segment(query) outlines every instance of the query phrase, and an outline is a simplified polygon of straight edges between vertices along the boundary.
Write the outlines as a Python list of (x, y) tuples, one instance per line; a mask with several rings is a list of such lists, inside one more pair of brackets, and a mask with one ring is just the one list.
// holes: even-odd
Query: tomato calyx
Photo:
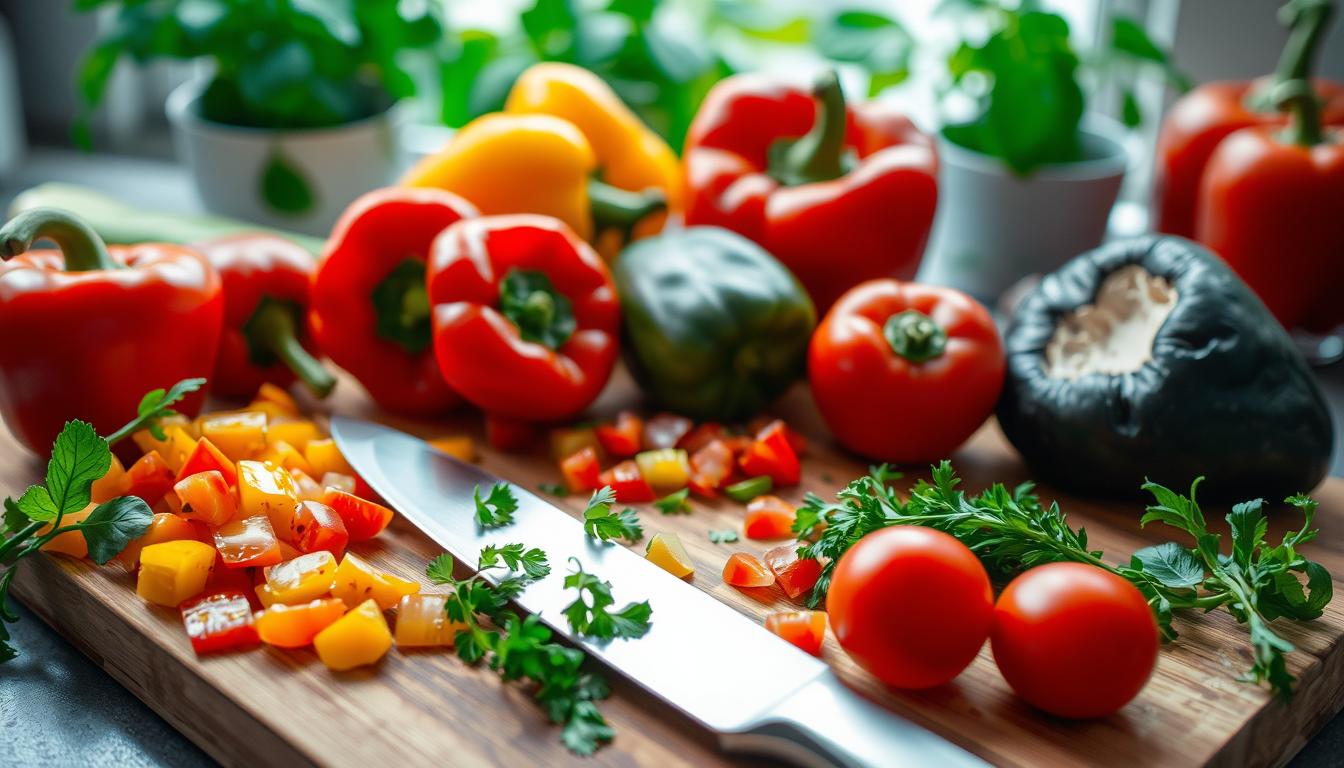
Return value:
[(947, 342), (947, 332), (927, 315), (917, 310), (910, 309), (890, 316), (882, 327), (884, 336), (896, 354), (912, 363), (920, 363), (939, 357), (944, 352)]

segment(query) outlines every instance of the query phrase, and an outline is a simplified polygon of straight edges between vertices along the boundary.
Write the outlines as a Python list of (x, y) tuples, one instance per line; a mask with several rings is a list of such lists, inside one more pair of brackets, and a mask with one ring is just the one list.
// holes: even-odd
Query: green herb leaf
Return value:
[(611, 592), (611, 584), (585, 571), (576, 559), (571, 558), (575, 571), (566, 576), (564, 584), (566, 589), (577, 589), (580, 595), (563, 610), (572, 630), (576, 633), (603, 640), (618, 638), (632, 639), (642, 637), (650, 628), (651, 607), (647, 601), (629, 604), (614, 612), (609, 609), (615, 604)]
[(542, 492), (559, 498), (564, 498), (570, 495), (568, 488), (562, 484), (550, 483), (540, 483), (538, 487)]
[(478, 571), (495, 567), (501, 563), (510, 570), (524, 572), (529, 579), (540, 579), (549, 574), (551, 570), (545, 552), (538, 548), (526, 549), (522, 543), (513, 543), (500, 546), (488, 545), (480, 551)]
[(1268, 523), (1263, 513), (1263, 498), (1234, 505), (1232, 512), (1226, 518), (1230, 526), (1234, 560), (1244, 568), (1249, 567), (1256, 548), (1263, 541), (1268, 529)]
[(653, 502), (654, 506), (665, 515), (680, 514), (689, 514), (691, 510), (688, 501), (690, 488), (686, 487), (665, 496)]
[(77, 527), (85, 538), (90, 558), (99, 565), (105, 564), (122, 551), (129, 542), (143, 535), (153, 520), (153, 512), (142, 499), (132, 496), (121, 496), (98, 505)]
[(638, 541), (643, 537), (643, 530), (637, 515), (633, 509), (625, 509), (618, 513), (614, 512), (612, 506), (615, 501), (615, 495), (610, 486), (606, 486), (593, 493), (582, 516), (585, 533), (590, 537), (603, 541), (617, 540)]
[(1134, 553), (1131, 566), (1150, 574), (1165, 586), (1173, 588), (1194, 588), (1205, 578), (1205, 569), (1201, 561), (1186, 548), (1174, 542), (1166, 542), (1161, 544), (1142, 549)]
[(51, 457), (48, 463), (45, 487), (36, 485), (28, 488), (18, 501), (19, 510), (33, 521), (53, 522), (60, 516), (81, 510), (90, 503), (90, 486), (110, 469), (111, 455), (108, 445), (87, 422), (75, 420), (66, 423), (53, 445)]
[(708, 531), (708, 537), (711, 542), (717, 544), (738, 542), (739, 536), (735, 530), (727, 529), (725, 530), (712, 530)]
[(443, 553), (431, 560), (426, 569), (427, 576), (432, 583), (442, 585), (454, 583), (454, 561), (451, 555)]
[(206, 378), (188, 378), (178, 382), (168, 389), (155, 389), (144, 395), (138, 407), (138, 414), (136, 418), (106, 438), (107, 445), (114, 445), (122, 439), (147, 428), (156, 440), (166, 440), (166, 435), (160, 423), (164, 419), (178, 414), (171, 406), (181, 401), (186, 395), (199, 390), (206, 384)]
[(478, 523), (485, 528), (493, 528), (511, 524), (513, 520), (513, 514), (518, 508), (518, 502), (509, 483), (499, 482), (493, 486), (486, 500), (481, 499), (479, 485), (475, 488), (473, 496)]
[(23, 513), (16, 501), (9, 497), (6, 497), (3, 502), (3, 527), (0, 531), (6, 534), (17, 531), (24, 527), (29, 523), (30, 519), (27, 515)]

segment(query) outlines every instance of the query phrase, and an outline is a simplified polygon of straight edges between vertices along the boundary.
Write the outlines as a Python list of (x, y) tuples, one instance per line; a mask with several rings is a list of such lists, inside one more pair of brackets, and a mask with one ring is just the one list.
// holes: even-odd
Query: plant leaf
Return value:
[(1192, 588), (1197, 586), (1204, 580), (1206, 573), (1204, 566), (1188, 549), (1174, 542), (1166, 542), (1161, 544), (1141, 549), (1134, 553), (1133, 559), (1144, 572), (1152, 576), (1165, 586), (1173, 588)]
[(153, 520), (153, 512), (142, 499), (132, 496), (122, 496), (110, 500), (96, 507), (85, 520), (77, 525), (87, 542), (89, 557), (99, 565), (104, 564), (121, 552), (129, 542), (143, 535)]

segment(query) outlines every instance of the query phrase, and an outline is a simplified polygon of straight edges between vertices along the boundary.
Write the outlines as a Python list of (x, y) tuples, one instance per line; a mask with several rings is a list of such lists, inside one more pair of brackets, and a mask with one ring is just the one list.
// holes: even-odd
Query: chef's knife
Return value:
[[(530, 585), (516, 600), (517, 604), (643, 688), (716, 733), (723, 749), (771, 756), (808, 766), (982, 766), (982, 760), (847, 689), (823, 662), (805, 654), (710, 595), (668, 573), (623, 546), (595, 541), (584, 533), (581, 522), (518, 485), (511, 484), (520, 503), (512, 525), (485, 531), (475, 523), (473, 491), (478, 485), (483, 492), (501, 479), (442, 453), (417, 438), (382, 425), (339, 416), (331, 424), (334, 438), (351, 466), (403, 516), (456, 558), (473, 565), (485, 545), (519, 542), (544, 549), (554, 567), (551, 575)], [(652, 628), (643, 638), (600, 643), (572, 634), (563, 620), (562, 610), (572, 599), (562, 584), (571, 557), (579, 560), (583, 569), (611, 582), (618, 606), (630, 600), (648, 600), (652, 608)]]

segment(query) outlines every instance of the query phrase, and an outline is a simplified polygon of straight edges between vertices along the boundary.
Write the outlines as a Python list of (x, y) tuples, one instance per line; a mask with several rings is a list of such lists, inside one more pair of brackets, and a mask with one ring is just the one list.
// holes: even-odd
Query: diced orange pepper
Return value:
[(466, 628), (464, 624), (451, 621), (445, 612), (446, 596), (435, 594), (416, 594), (403, 597), (398, 605), (395, 627), (395, 639), (397, 647), (424, 647), (452, 645), (458, 632)]
[(200, 423), (201, 436), (207, 438), (231, 460), (237, 462), (252, 458), (265, 448), (268, 418), (264, 413), (242, 411), (236, 412), (215, 414), (201, 418)]
[(646, 559), (679, 578), (684, 578), (694, 573), (694, 564), (677, 535), (673, 533), (657, 533), (651, 539), (646, 552)]
[(796, 517), (796, 509), (781, 498), (772, 494), (755, 497), (748, 505), (744, 526), (744, 533), (747, 538), (758, 540), (769, 540), (787, 538), (792, 535), (792, 527)]
[[(41, 551), (63, 554), (78, 558), (82, 558), (88, 555), (87, 543), (82, 532), (77, 530), (59, 534), (41, 547)], [(84, 509), (64, 515), (60, 521), (60, 526), (64, 527), (84, 521), (98, 505), (90, 502)], [(43, 536), (53, 529), (50, 523), (39, 529), (37, 536)]]
[(598, 425), (595, 430), (596, 437), (605, 452), (616, 458), (630, 458), (640, 451), (643, 434), (643, 420), (636, 414), (630, 411), (622, 411), (618, 415), (614, 423)]
[(152, 507), (164, 497), (176, 482), (176, 477), (157, 450), (152, 450), (139, 458), (127, 471), (125, 494), (139, 497)]
[(773, 584), (775, 580), (773, 573), (755, 557), (746, 553), (733, 553), (728, 559), (724, 566), (723, 575), (724, 582), (735, 587), (767, 587)]
[(270, 382), (264, 382), (259, 388), (253, 399), (253, 403), (270, 403), (276, 405), (282, 411), (292, 416), (298, 416), (302, 413), (297, 403), (291, 394), (285, 389)]
[(267, 644), (284, 648), (297, 648), (309, 645), (320, 632), (341, 618), (346, 613), (346, 606), (339, 599), (327, 598), (293, 606), (282, 604), (272, 605), (256, 616), (255, 623), (260, 639)]
[(197, 520), (212, 526), (220, 526), (233, 519), (239, 510), (233, 494), (221, 472), (216, 469), (193, 474), (176, 483), (174, 489), (181, 506), (179, 514), (188, 519)]
[(178, 515), (169, 513), (155, 514), (145, 533), (133, 540), (116, 556), (116, 560), (128, 571), (132, 572), (138, 567), (141, 552), (144, 547), (169, 541), (186, 540), (200, 540), (200, 531), (187, 520)]
[(296, 469), (310, 475), (313, 471), (311, 466), (303, 455), (291, 445), (284, 441), (274, 441), (260, 454), (260, 459), (288, 471)]
[(336, 571), (331, 591), (332, 596), (339, 598), (352, 608), (366, 600), (372, 599), (381, 607), (387, 609), (397, 605), (404, 595), (419, 593), (419, 583), (402, 579), (386, 572), (378, 570), (362, 559), (352, 553), (347, 552)]
[(226, 456), (207, 438), (201, 438), (196, 441), (194, 448), (180, 467), (176, 479), (180, 481), (196, 473), (212, 470), (220, 472), (227, 486), (236, 485), (237, 479), (237, 473), (235, 463)]
[(325, 488), (315, 479), (306, 473), (298, 470), (290, 470), (290, 474), (295, 483), (297, 496), (300, 501), (319, 500)]
[(178, 414), (161, 419), (159, 423), (164, 432), (165, 436), (163, 440), (159, 440), (147, 429), (135, 432), (132, 436), (132, 440), (142, 453), (147, 453), (151, 451), (159, 451), (161, 455), (165, 455), (171, 440), (171, 436), (168, 431), (170, 427), (181, 427), (190, 435), (195, 436), (195, 431), (187, 417)]
[(263, 515), (237, 517), (214, 530), (215, 546), (224, 565), (231, 568), (274, 565), (281, 562), (283, 555), (269, 519)]
[(386, 528), (393, 516), (392, 510), (384, 506), (329, 486), (320, 501), (335, 510), (344, 524), (350, 541), (364, 541), (372, 538)]
[(787, 611), (772, 613), (765, 618), (765, 626), (768, 630), (810, 654), (819, 656), (824, 642), (827, 615), (824, 611)]
[(597, 489), (601, 485), (600, 480), (601, 472), (597, 452), (590, 446), (585, 446), (574, 454), (565, 458), (560, 464), (561, 473), (567, 488), (571, 493), (581, 493)]
[(312, 468), (314, 476), (320, 476), (328, 472), (337, 472), (354, 476), (355, 472), (345, 459), (333, 441), (329, 438), (310, 440), (304, 450), (305, 457)]
[(90, 491), (91, 501), (95, 503), (100, 503), (125, 494), (128, 481), (126, 471), (122, 463), (116, 456), (112, 455), (109, 470), (99, 479), (92, 483)]
[(178, 540), (147, 545), (140, 551), (140, 567), (137, 582), (137, 592), (142, 598), (159, 605), (175, 607), (184, 601), (201, 593), (210, 574), (216, 555), (214, 548), (195, 540)]
[(286, 442), (301, 452), (305, 450), (309, 443), (323, 438), (323, 433), (314, 422), (307, 420), (271, 422), (267, 430), (267, 442), (271, 444), (278, 442)]
[(296, 547), (288, 542), (277, 533), (277, 545), (280, 549), (282, 562), (292, 560), (298, 558), (304, 553)]
[(298, 500), (297, 486), (289, 472), (269, 463), (250, 460), (238, 461), (238, 489), (241, 514), (245, 516), (265, 515), (275, 531), (287, 531), (291, 528), (293, 509)]
[(320, 660), (329, 668), (336, 671), (342, 671), (376, 663), (391, 648), (392, 636), (381, 610), (372, 599), (362, 603), (317, 634), (312, 643)]
[(444, 453), (466, 462), (475, 462), (477, 457), (475, 445), (473, 439), (467, 435), (447, 435), (427, 441), (431, 446)]
[(276, 602), (293, 605), (310, 601), (330, 593), (337, 568), (336, 559), (329, 552), (320, 551), (296, 557), (265, 569), (265, 583), (258, 585), (257, 594), (263, 604), (268, 607)]

